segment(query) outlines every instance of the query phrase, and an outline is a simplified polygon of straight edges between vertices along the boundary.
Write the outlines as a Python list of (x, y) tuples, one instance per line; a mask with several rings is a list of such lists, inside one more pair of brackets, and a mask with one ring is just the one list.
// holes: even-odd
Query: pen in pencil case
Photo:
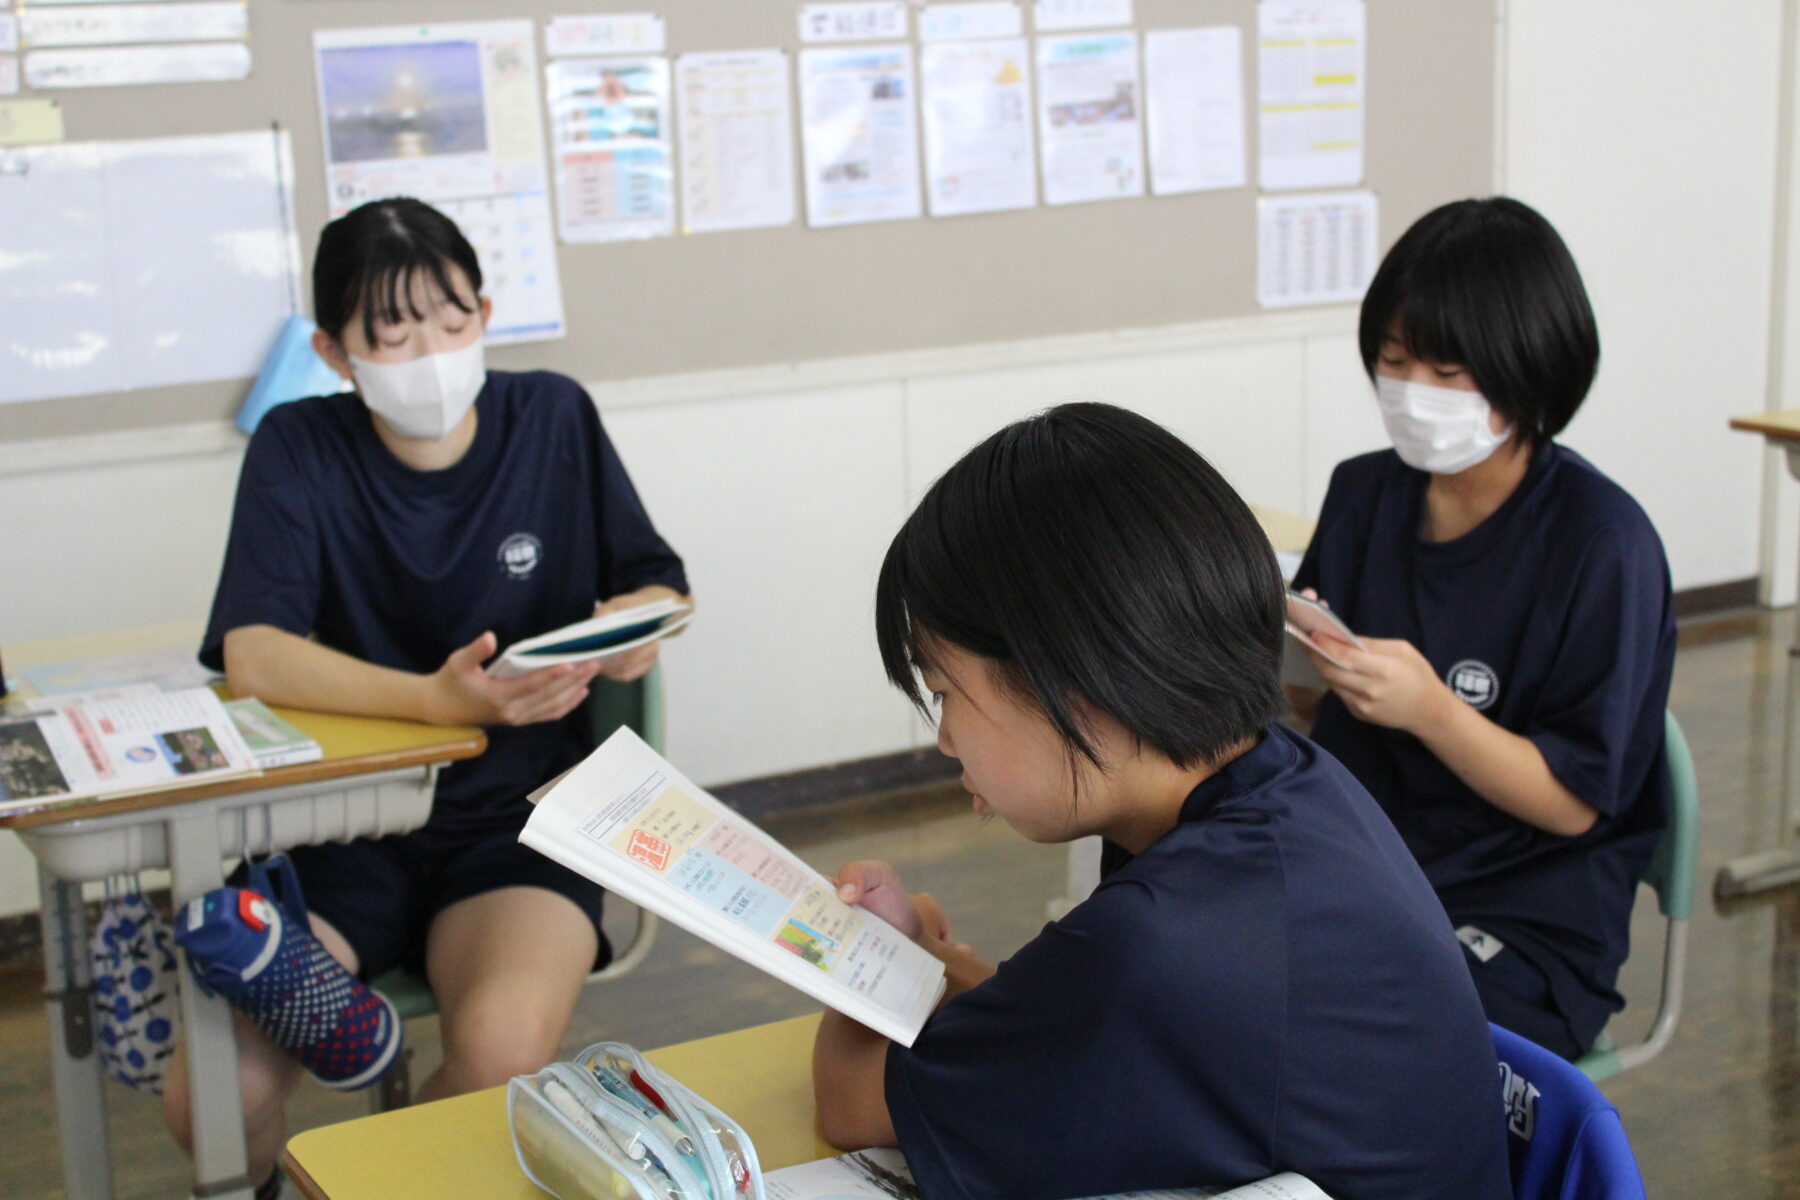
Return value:
[[(565, 1085), (554, 1079), (543, 1083), (542, 1093), (559, 1112), (593, 1141), (618, 1147), (617, 1141), (605, 1127), (603, 1123), (592, 1116), (581, 1102)], [(611, 1175), (611, 1193), (619, 1200), (629, 1200), (636, 1190), (627, 1178), (609, 1168)]]
[[(737, 1192), (748, 1192), (750, 1183), (750, 1172), (741, 1154), (731, 1146), (723, 1146)], [(631, 1085), (666, 1114), (672, 1117), (669, 1106), (654, 1086), (649, 1083), (634, 1066), (628, 1074)], [(721, 1131), (714, 1130), (720, 1133), (722, 1143), (725, 1136)]]
[(627, 1079), (610, 1066), (596, 1066), (591, 1068), (603, 1088), (641, 1113), (666, 1136), (681, 1154), (692, 1157), (696, 1154), (694, 1142), (685, 1131), (656, 1104), (652, 1103), (636, 1090)]

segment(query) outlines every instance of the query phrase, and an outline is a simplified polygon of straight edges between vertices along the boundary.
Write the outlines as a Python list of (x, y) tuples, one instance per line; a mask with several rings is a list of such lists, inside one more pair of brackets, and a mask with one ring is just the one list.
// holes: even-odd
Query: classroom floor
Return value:
[[(1717, 906), (1710, 897), (1711, 876), (1724, 859), (1769, 845), (1775, 834), (1782, 731), (1782, 680), (1792, 615), (1737, 614), (1684, 625), (1672, 704), (1693, 744), (1702, 794), (1702, 886), (1692, 934), (1687, 1006), (1672, 1046), (1660, 1059), (1604, 1085), (1624, 1117), (1652, 1195), (1729, 1195), (1739, 1200), (1800, 1196), (1800, 885), (1770, 897)], [(769, 827), (822, 870), (854, 857), (885, 857), (899, 865), (911, 883), (943, 900), (960, 936), (991, 957), (1003, 957), (1036, 932), (1063, 882), (1064, 851), (1025, 843), (999, 822), (981, 822), (955, 790), (870, 800), (823, 815), (791, 818)], [(805, 1012), (806, 999), (666, 924), (651, 957), (635, 975), (585, 992), (564, 1050), (606, 1037), (652, 1047)], [(0, 973), (0, 1197), (21, 1200), (62, 1195), (54, 1114), (46, 1090), (45, 1031), (38, 976)], [(165, 1137), (155, 1100), (113, 1087), (109, 1103), (120, 1198), (185, 1196), (185, 1161)], [(1620, 1040), (1639, 1034), (1655, 996), (1663, 925), (1646, 895), (1638, 909), (1633, 958), (1620, 985), (1633, 1004), (1613, 1027)], [(291, 1129), (343, 1120), (366, 1112), (366, 1098), (304, 1084), (289, 1115)], [(410, 1025), (417, 1082), (437, 1059), (434, 1020)]]

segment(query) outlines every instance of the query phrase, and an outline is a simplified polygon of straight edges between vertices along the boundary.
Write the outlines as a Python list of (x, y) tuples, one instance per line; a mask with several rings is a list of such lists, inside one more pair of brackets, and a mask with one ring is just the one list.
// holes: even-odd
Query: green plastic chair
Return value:
[[(629, 727), (660, 754), (664, 746), (665, 710), (661, 667), (659, 663), (641, 679), (625, 685), (597, 679), (586, 705), (597, 744), (622, 726)], [(403, 1021), (435, 1014), (438, 1006), (424, 975), (396, 966), (371, 982), (371, 987), (387, 996)], [(652, 950), (659, 920), (649, 911), (635, 907), (636, 920), (630, 943), (604, 967), (587, 976), (586, 985), (620, 977), (640, 966)], [(407, 1106), (411, 1099), (410, 1061), (411, 1046), (403, 1048), (400, 1059), (371, 1093), (371, 1111), (380, 1112)], [(624, 903), (618, 896), (609, 896), (609, 904)]]
[(1658, 844), (1643, 882), (1658, 895), (1660, 909), (1668, 920), (1659, 1005), (1651, 1030), (1643, 1040), (1620, 1048), (1603, 1032), (1591, 1052), (1575, 1063), (1591, 1080), (1600, 1081), (1647, 1062), (1661, 1052), (1672, 1038), (1682, 1003), (1688, 929), (1698, 868), (1699, 804), (1697, 780), (1689, 745), (1672, 711), (1665, 716), (1664, 766), (1669, 775), (1671, 802), (1670, 820)]

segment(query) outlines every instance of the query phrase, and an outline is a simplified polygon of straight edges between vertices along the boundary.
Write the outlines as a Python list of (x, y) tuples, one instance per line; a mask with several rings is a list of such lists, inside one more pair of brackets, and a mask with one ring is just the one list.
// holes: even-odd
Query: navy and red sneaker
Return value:
[(368, 988), (332, 956), (308, 930), (285, 918), (282, 908), (254, 890), (220, 887), (185, 905), (175, 921), (175, 940), (186, 952), (192, 974), (206, 991), (220, 995), (251, 1019), (322, 1082), (343, 1090), (365, 1087), (379, 1080), (397, 1059), (403, 1036), (400, 1018), (386, 997)]

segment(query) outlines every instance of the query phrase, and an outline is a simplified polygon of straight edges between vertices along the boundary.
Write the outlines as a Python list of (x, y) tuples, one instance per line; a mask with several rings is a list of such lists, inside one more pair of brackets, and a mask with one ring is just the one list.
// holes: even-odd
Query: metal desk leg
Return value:
[(62, 1141), (65, 1191), (70, 1200), (111, 1200), (112, 1188), (102, 1070), (94, 1039), (95, 1022), (84, 910), (80, 886), (54, 878), (40, 868), (41, 921), (46, 978), (45, 994), (57, 1119)]
[[(243, 1122), (244, 1116), (231, 1008), (222, 998), (206, 996), (193, 982), (183, 955), (180, 970), (180, 1003), (188, 1051), (187, 1058), (194, 1147), (195, 1186), (192, 1194), (199, 1200), (253, 1200), (253, 1181), (249, 1179)], [(172, 901), (176, 908), (224, 883), (216, 813), (204, 807), (195, 812), (176, 811), (167, 822)]]
[[(1796, 844), (1796, 826), (1800, 819), (1800, 804), (1795, 797), (1800, 785), (1800, 660), (1800, 616), (1797, 617), (1787, 665), (1785, 708), (1785, 732), (1781, 789), (1780, 844), (1774, 848), (1738, 857), (1721, 867), (1715, 879), (1715, 893), (1722, 898), (1764, 891), (1800, 881), (1800, 844)], [(1800, 480), (1800, 449), (1788, 447), (1785, 456), (1790, 475)]]

